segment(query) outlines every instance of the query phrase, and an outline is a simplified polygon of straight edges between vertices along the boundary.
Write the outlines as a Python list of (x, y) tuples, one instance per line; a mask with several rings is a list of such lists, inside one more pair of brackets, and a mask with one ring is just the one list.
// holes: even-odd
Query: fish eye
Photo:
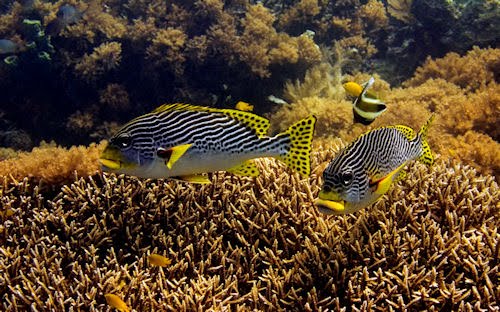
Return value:
[(131, 145), (132, 141), (131, 137), (128, 135), (123, 135), (111, 139), (110, 142), (115, 145), (121, 148), (125, 148)]
[(344, 186), (347, 186), (351, 184), (353, 179), (353, 175), (351, 171), (341, 172), (340, 177), (341, 181)]

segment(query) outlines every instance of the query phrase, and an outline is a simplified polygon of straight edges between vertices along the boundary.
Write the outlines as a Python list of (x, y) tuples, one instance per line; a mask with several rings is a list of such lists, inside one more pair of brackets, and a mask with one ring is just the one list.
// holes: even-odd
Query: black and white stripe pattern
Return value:
[[(326, 189), (337, 190), (342, 187), (343, 179), (343, 175), (347, 172), (352, 172), (352, 185), (363, 185), (363, 180), (367, 174), (370, 177), (380, 178), (384, 177), (410, 159), (414, 159), (420, 156), (422, 152), (422, 145), (420, 137), (418, 136), (411, 140), (399, 129), (391, 127), (377, 129), (363, 135), (340, 152), (327, 167), (324, 173)], [(364, 196), (366, 189), (360, 189), (360, 197)]]
[(145, 158), (152, 158), (158, 148), (166, 149), (183, 144), (193, 144), (190, 150), (194, 152), (223, 152), (234, 153), (258, 151), (279, 151), (286, 152), (285, 148), (289, 145), (289, 138), (285, 136), (273, 138), (268, 137), (260, 138), (254, 128), (250, 127), (222, 112), (217, 112), (202, 110), (183, 109), (182, 103), (177, 107), (182, 109), (169, 109), (157, 111), (136, 118), (121, 128), (113, 138), (118, 138), (122, 136), (130, 136), (135, 149), (139, 149)]

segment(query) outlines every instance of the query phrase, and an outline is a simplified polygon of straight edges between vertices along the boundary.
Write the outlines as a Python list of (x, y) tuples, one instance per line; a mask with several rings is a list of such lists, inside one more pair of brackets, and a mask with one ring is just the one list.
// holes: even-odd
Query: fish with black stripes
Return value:
[(209, 183), (208, 179), (204, 173), (224, 171), (243, 176), (259, 176), (259, 168), (250, 160), (262, 157), (274, 157), (280, 160), (303, 176), (310, 175), (310, 152), (316, 118), (311, 116), (299, 121), (291, 126), (285, 131), (274, 136), (266, 136), (270, 125), (269, 120), (250, 112), (233, 109), (222, 109), (177, 103), (162, 105), (150, 113), (137, 117), (126, 124), (110, 139), (99, 160), (104, 171), (126, 174), (146, 178), (173, 178), (196, 183)]
[(374, 94), (368, 90), (373, 84), (375, 80), (372, 76), (367, 82), (362, 85), (360, 85), (355, 82), (348, 82), (343, 84), (344, 90), (350, 95), (355, 97), (353, 104), (353, 109), (354, 121), (360, 123), (364, 125), (368, 125), (372, 123), (376, 118), (386, 111), (387, 107), (385, 103)]
[(327, 214), (346, 214), (353, 213), (372, 204), (388, 191), (393, 181), (404, 178), (405, 174), (403, 169), (410, 161), (417, 159), (428, 165), (433, 164), (433, 157), (426, 139), (428, 129), (435, 116), (431, 116), (418, 133), (409, 127), (402, 125), (388, 126), (372, 130), (362, 135), (338, 153), (323, 172), (324, 183), (315, 203), (320, 211)]

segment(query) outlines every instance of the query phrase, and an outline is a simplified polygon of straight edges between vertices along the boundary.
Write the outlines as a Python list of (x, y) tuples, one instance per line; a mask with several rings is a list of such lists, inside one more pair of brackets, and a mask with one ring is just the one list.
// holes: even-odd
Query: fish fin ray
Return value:
[(163, 158), (169, 158), (167, 159), (169, 160), (166, 159), (166, 165), (168, 169), (172, 169), (172, 167), (186, 152), (192, 145), (193, 144), (183, 144), (181, 145), (175, 146), (165, 150), (166, 149), (160, 149), (157, 151), (157, 155)]
[(429, 166), (433, 164), (434, 160), (430, 147), (427, 141), (427, 135), (428, 129), (433, 120), (434, 120), (435, 116), (433, 113), (430, 118), (427, 121), (422, 127), (418, 134), (421, 140), (422, 144), (422, 153), (420, 157), (419, 158), (420, 161)]
[(382, 195), (386, 193), (389, 189), (392, 183), (396, 181), (399, 181), (400, 179), (398, 175), (406, 164), (406, 162), (405, 162), (385, 176), (380, 179), (372, 181), (369, 185), (376, 185), (375, 193), (379, 195)]
[(411, 128), (407, 126), (403, 125), (396, 125), (392, 126), (387, 126), (387, 128), (393, 128), (401, 132), (408, 140), (412, 140), (415, 139), (415, 131)]
[(279, 136), (288, 136), (290, 139), (289, 151), (285, 155), (277, 157), (288, 166), (297, 171), (303, 176), (309, 176), (311, 169), (311, 163), (310, 156), (312, 145), (311, 147), (316, 120), (316, 117), (312, 115), (303, 119), (289, 127), (285, 132), (278, 135)]
[(246, 161), (242, 164), (234, 167), (227, 170), (229, 172), (236, 175), (244, 176), (255, 177), (259, 176), (260, 172), (257, 166), (253, 162), (249, 161)]

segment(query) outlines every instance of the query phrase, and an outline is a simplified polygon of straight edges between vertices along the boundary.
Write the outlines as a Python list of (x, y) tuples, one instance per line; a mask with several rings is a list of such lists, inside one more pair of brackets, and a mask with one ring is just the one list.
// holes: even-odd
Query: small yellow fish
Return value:
[(7, 218), (13, 215), (14, 215), (15, 211), (9, 208), (3, 211), (0, 211), (0, 218)]
[(254, 106), (246, 102), (240, 101), (236, 104), (235, 108), (242, 111), (246, 111), (250, 112), (253, 111), (254, 107)]
[(363, 89), (363, 87), (357, 83), (355, 82), (346, 82), (348, 83), (344, 83), (343, 86), (346, 92), (350, 95), (356, 97), (358, 97), (361, 93)]
[(129, 312), (130, 310), (124, 301), (118, 296), (114, 294), (105, 294), (105, 297), (108, 304), (109, 305), (113, 308), (114, 308), (121, 312)]
[(171, 259), (168, 258), (161, 255), (156, 254), (152, 254), (148, 256), (148, 259), (151, 265), (156, 266), (165, 267), (171, 264)]

